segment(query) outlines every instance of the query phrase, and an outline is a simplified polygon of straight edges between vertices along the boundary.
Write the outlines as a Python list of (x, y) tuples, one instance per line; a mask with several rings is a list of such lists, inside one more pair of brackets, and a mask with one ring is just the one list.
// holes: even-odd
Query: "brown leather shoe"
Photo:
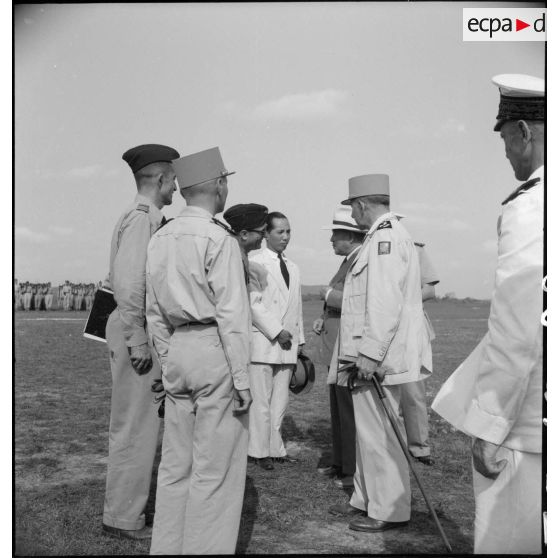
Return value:
[(333, 484), (338, 488), (340, 489), (351, 488), (354, 486), (353, 476), (342, 476), (344, 477), (339, 477), (333, 480)]
[(135, 540), (146, 540), (151, 538), (152, 534), (152, 527), (143, 526), (143, 528), (136, 530), (131, 530), (121, 529), (110, 526), (103, 523), (102, 526), (102, 530), (107, 534), (119, 538), (123, 538)]
[(344, 502), (346, 503), (341, 503), (331, 506), (328, 510), (329, 513), (336, 516), (346, 516), (365, 515), (365, 511), (354, 507), (348, 502)]
[(332, 477), (338, 474), (338, 470), (336, 467), (332, 466), (326, 466), (324, 467), (318, 467), (317, 469), (317, 473), (324, 476), (331, 477)]
[(297, 463), (298, 459), (288, 455), (284, 455), (286, 456), (275, 457), (271, 458), (276, 462), (281, 463)]
[(402, 522), (391, 522), (374, 519), (367, 516), (358, 517), (350, 521), (349, 528), (353, 530), (365, 532), (381, 532), (386, 530), (405, 526), (409, 523), (408, 521)]

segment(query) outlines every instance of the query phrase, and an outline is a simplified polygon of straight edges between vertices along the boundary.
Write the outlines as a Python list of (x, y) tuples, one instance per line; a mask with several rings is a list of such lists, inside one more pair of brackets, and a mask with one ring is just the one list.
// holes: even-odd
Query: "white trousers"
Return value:
[(113, 527), (129, 530), (141, 529), (145, 524), (144, 509), (148, 499), (160, 425), (160, 420), (157, 413), (158, 407), (153, 401), (151, 386), (154, 379), (160, 378), (160, 367), (154, 354), (153, 366), (147, 374), (139, 376), (132, 366), (124, 337), (122, 323), (116, 310), (110, 315), (106, 329), (112, 377), (111, 412), (109, 431), (109, 447), (103, 519), (104, 523)]
[[(352, 506), (365, 511), (369, 517), (379, 520), (396, 522), (409, 521), (411, 509), (411, 496), (409, 472), (407, 461), (383, 407), (373, 386), (354, 389), (353, 397), (357, 438), (356, 449), (356, 471), (354, 477), (354, 491), (350, 501)], [(400, 412), (400, 386), (384, 386), (386, 405), (390, 405), (396, 418), (401, 435), (405, 438), (404, 424)]]
[(475, 554), (538, 554), (542, 552), (541, 542), (542, 538), (541, 523), (541, 499), (542, 455), (514, 450), (502, 447), (497, 451), (497, 459), (508, 459), (508, 464), (495, 480), (488, 479), (473, 469), (473, 483), (475, 499), (475, 517), (474, 550)]
[(177, 329), (171, 337), (166, 368), (162, 378), (166, 393), (163, 447), (158, 474), (155, 515), (150, 554), (168, 555), (235, 554), (245, 486), (248, 436), (248, 414), (233, 416), (233, 386), (232, 377), (216, 326), (194, 326)]
[(258, 458), (269, 457), (284, 457), (287, 453), (281, 435), (281, 425), (287, 409), (289, 398), (289, 384), (294, 365), (253, 363), (249, 367), (250, 387), (253, 400), (249, 413), (249, 439), (248, 454), (252, 457)]
[(401, 393), (401, 407), (407, 438), (409, 452), (415, 457), (430, 456), (430, 447), (428, 439), (429, 432), (427, 407), (426, 400), (426, 380), (420, 380), (418, 381), (405, 383), (400, 385)]

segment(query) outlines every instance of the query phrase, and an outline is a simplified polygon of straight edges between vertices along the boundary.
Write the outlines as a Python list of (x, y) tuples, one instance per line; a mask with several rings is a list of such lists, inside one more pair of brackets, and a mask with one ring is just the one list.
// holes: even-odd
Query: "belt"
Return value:
[(176, 327), (179, 328), (184, 328), (199, 327), (203, 326), (205, 327), (214, 326), (218, 325), (216, 321), (206, 322), (196, 321), (192, 321), (194, 322), (186, 322)]

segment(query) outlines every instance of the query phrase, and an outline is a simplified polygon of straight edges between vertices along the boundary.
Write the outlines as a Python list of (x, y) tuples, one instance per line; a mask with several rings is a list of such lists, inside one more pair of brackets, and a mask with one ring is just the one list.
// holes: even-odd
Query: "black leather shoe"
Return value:
[(349, 528), (353, 530), (365, 532), (381, 532), (387, 530), (406, 526), (409, 522), (408, 521), (402, 522), (392, 522), (377, 520), (367, 516), (361, 516), (363, 517), (358, 517), (350, 521)]
[(328, 510), (329, 513), (336, 516), (346, 516), (365, 515), (365, 511), (354, 507), (348, 502), (344, 502), (346, 503), (341, 503), (331, 506)]
[(103, 523), (102, 528), (103, 532), (109, 535), (119, 538), (123, 538), (135, 540), (146, 540), (151, 538), (152, 534), (152, 528), (145, 526), (143, 528), (136, 530), (129, 530), (121, 529), (110, 526)]
[(257, 462), (258, 466), (265, 470), (273, 470), (274, 466), (270, 457), (263, 457), (265, 458), (261, 458), (257, 459)]
[(419, 456), (414, 458), (416, 459), (416, 460), (428, 466), (430, 466), (434, 465), (435, 462), (433, 458), (429, 456)]

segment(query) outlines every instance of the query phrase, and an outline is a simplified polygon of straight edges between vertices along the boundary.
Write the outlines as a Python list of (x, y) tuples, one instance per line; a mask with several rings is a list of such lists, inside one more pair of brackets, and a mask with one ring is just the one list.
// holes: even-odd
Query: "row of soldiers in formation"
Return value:
[(101, 287), (102, 282), (94, 283), (73, 283), (68, 280), (65, 281), (64, 285), (52, 286), (51, 282), (45, 283), (19, 282), (16, 278), (14, 281), (14, 309), (27, 311), (34, 310), (42, 310), (46, 311), (51, 310), (54, 304), (60, 309), (67, 311), (73, 310), (78, 311), (83, 310), (90, 311), (96, 291)]

